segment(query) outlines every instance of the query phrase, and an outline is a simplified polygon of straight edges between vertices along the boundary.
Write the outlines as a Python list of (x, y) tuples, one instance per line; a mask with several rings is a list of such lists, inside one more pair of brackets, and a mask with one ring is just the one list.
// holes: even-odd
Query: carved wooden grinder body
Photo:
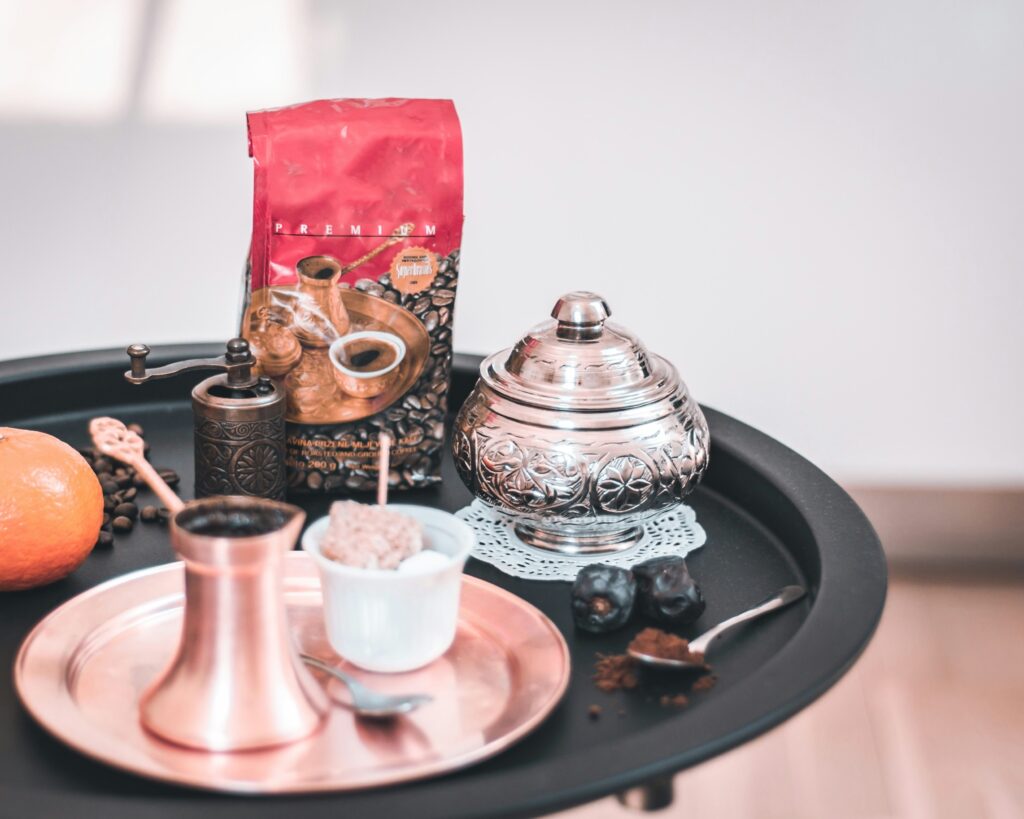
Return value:
[(269, 378), (253, 376), (252, 369), (255, 363), (247, 341), (237, 338), (227, 342), (225, 355), (217, 358), (188, 360), (153, 369), (146, 370), (146, 358), (150, 351), (144, 344), (131, 345), (127, 351), (131, 361), (131, 369), (125, 373), (125, 379), (135, 384), (201, 369), (219, 369), (225, 371), (201, 382), (192, 390), (195, 454), (195, 497), (219, 495), (241, 495), (283, 500), (286, 488), (285, 465), (285, 392)]

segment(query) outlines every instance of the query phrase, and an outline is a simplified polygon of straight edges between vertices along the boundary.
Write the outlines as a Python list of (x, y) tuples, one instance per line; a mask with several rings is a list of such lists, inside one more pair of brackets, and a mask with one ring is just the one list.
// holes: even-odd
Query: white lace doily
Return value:
[(697, 521), (694, 509), (684, 504), (666, 511), (644, 524), (644, 537), (633, 547), (617, 553), (600, 555), (561, 555), (525, 544), (515, 533), (513, 518), (475, 499), (470, 505), (456, 512), (456, 516), (468, 523), (476, 532), (477, 542), (471, 556), (494, 566), (507, 574), (524, 579), (572, 581), (583, 566), (598, 562), (627, 568), (650, 558), (673, 555), (685, 556), (705, 543), (706, 533)]

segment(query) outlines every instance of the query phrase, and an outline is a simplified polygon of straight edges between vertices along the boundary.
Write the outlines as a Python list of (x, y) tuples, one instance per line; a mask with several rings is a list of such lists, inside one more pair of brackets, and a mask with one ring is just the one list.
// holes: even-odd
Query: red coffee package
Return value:
[(459, 270), (463, 207), (462, 143), (459, 122), (451, 100), (387, 99), (325, 100), (248, 114), (249, 152), (255, 162), (253, 224), (241, 332), (251, 343), (261, 373), (284, 384), (288, 397), (287, 460), (290, 492), (340, 492), (372, 489), (376, 485), (379, 436), (385, 430), (392, 435), (390, 486), (408, 488), (439, 482), (452, 352), (451, 331)]

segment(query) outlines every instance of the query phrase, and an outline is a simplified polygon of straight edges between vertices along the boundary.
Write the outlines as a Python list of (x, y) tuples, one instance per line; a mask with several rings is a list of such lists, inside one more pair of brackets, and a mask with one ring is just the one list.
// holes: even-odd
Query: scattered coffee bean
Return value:
[(111, 531), (101, 529), (98, 536), (98, 539), (95, 545), (98, 548), (108, 548), (112, 546), (114, 541), (114, 537)]
[(159, 518), (157, 506), (147, 505), (142, 508), (139, 515), (141, 520), (145, 522), (156, 522)]
[(162, 523), (166, 523), (172, 518), (172, 514), (168, 508), (164, 507), (160, 507), (157, 511), (159, 521)]
[(138, 516), (138, 507), (133, 503), (129, 502), (125, 502), (117, 505), (114, 510), (114, 515), (129, 518), (133, 520)]
[(112, 523), (112, 527), (115, 532), (124, 533), (129, 532), (133, 529), (134, 522), (131, 518), (124, 516), (118, 516), (113, 519)]
[(174, 470), (165, 468), (166, 469), (159, 469), (158, 472), (159, 476), (171, 487), (177, 486), (180, 481), (180, 478)]
[(133, 486), (126, 488), (119, 493), (123, 501), (129, 501), (134, 499), (137, 495), (137, 488)]

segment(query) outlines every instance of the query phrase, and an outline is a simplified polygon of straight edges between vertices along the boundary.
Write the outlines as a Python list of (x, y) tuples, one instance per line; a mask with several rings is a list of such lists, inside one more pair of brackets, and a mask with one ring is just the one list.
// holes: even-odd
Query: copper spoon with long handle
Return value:
[(89, 432), (96, 449), (104, 455), (132, 466), (138, 475), (152, 490), (167, 509), (174, 513), (183, 508), (184, 503), (145, 458), (143, 438), (129, 429), (119, 420), (109, 417), (93, 418), (89, 425)]

